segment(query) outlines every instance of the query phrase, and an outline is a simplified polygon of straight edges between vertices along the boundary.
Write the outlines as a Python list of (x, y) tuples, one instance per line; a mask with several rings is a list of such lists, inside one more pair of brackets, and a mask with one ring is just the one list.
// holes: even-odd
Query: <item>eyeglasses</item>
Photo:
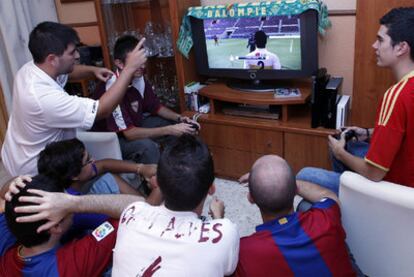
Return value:
[(88, 154), (86, 162), (81, 166), (84, 167), (88, 165), (89, 164), (93, 163), (94, 161), (94, 159), (93, 158), (88, 155), (90, 154)]

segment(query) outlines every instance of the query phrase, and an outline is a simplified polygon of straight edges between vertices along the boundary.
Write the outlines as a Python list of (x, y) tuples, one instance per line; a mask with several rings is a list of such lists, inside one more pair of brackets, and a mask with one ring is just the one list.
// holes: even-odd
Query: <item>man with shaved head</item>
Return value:
[[(256, 233), (241, 239), (240, 246), (240, 253), (238, 266), (234, 276), (356, 276), (345, 243), (345, 232), (341, 225), (340, 212), (337, 196), (331, 191), (310, 183), (302, 181), (295, 182), (295, 178), (289, 165), (284, 159), (274, 155), (268, 155), (260, 158), (255, 162), (250, 172), (241, 177), (240, 182), (249, 182), (249, 189), (248, 200), (259, 207), (264, 223), (256, 227)], [(293, 200), (296, 193), (314, 203), (311, 209), (306, 212), (295, 212), (293, 208)]]

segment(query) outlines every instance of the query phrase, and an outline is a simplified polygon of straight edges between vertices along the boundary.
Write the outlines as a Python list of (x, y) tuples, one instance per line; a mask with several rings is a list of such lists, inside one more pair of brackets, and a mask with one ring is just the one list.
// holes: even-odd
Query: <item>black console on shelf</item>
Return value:
[(336, 128), (336, 107), (338, 98), (338, 94), (340, 90), (343, 81), (343, 77), (331, 77), (327, 72), (326, 68), (320, 68), (312, 77), (312, 83), (311, 106), (312, 113), (311, 120), (311, 127), (316, 128), (320, 126), (327, 128)]

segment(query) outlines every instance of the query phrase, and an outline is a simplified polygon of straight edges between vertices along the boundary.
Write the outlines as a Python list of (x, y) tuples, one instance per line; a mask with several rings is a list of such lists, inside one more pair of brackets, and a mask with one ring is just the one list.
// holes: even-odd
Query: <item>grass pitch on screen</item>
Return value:
[[(210, 68), (243, 68), (244, 63), (243, 60), (236, 60), (232, 63), (230, 60), (230, 56), (246, 56), (249, 52), (249, 47), (247, 47), (248, 40), (245, 37), (240, 39), (218, 39), (218, 45), (215, 45), (214, 40), (210, 39), (206, 41), (209, 65)], [(301, 68), (301, 62), (300, 39), (299, 37), (291, 37), (285, 38), (282, 37), (278, 38), (269, 38), (266, 47), (267, 50), (276, 54), (279, 58), (283, 69), (300, 70)]]

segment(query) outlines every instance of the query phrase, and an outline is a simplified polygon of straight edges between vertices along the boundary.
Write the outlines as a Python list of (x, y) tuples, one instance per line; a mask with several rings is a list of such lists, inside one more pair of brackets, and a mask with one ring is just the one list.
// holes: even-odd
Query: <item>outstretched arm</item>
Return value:
[(71, 213), (100, 213), (105, 214), (113, 218), (119, 218), (123, 210), (131, 203), (139, 201), (144, 201), (143, 197), (128, 195), (91, 195), (75, 196), (64, 193), (54, 193), (33, 189), (29, 189), (28, 192), (38, 195), (39, 196), (21, 196), (19, 199), (20, 202), (29, 202), (35, 204), (30, 206), (24, 206), (16, 207), (15, 211), (19, 213), (34, 213), (31, 215), (16, 218), (16, 222), (30, 222), (48, 219), (48, 222), (38, 228), (38, 232), (46, 230), (60, 222), (65, 216)]
[(87, 78), (91, 78), (95, 77), (101, 81), (105, 82), (112, 76), (113, 72), (108, 69), (100, 67), (84, 65), (75, 65), (73, 71), (69, 74), (69, 78), (72, 80), (77, 80)]
[(107, 173), (107, 172), (116, 174), (119, 173), (134, 173), (143, 176), (147, 181), (156, 174), (157, 166), (156, 164), (139, 164), (127, 161), (112, 159), (102, 159), (104, 160), (99, 160), (95, 162), (96, 168), (98, 174)]

